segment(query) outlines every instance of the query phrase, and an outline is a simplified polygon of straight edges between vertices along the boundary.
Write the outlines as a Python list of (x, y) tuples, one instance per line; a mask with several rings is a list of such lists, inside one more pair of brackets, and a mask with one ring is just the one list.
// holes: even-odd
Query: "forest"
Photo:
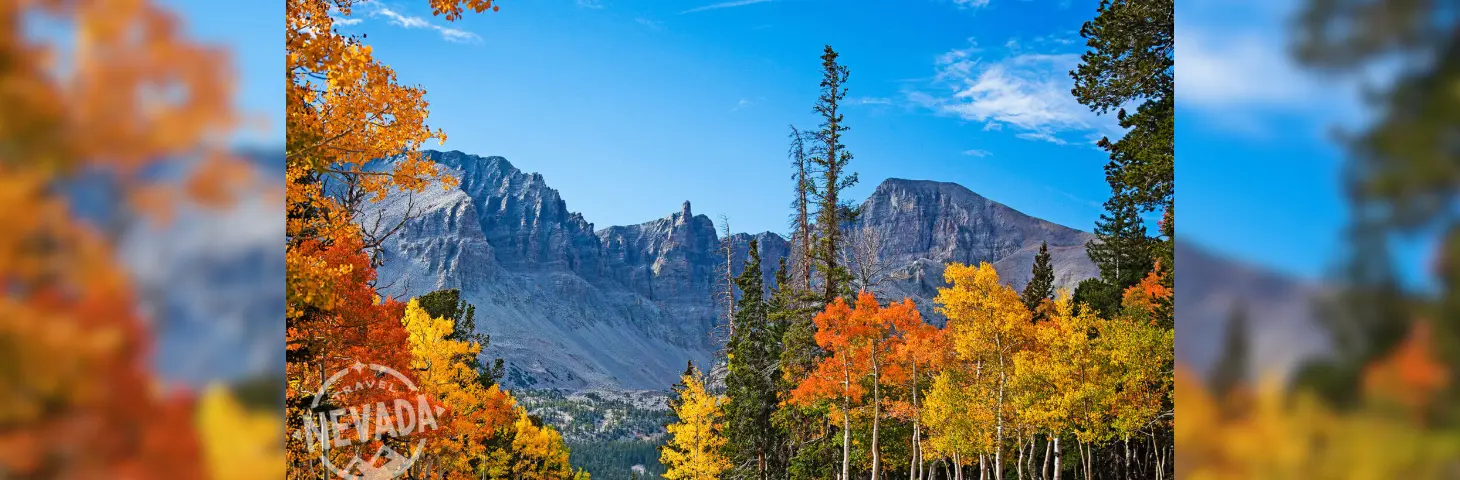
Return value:
[[(98, 171), (110, 176), (103, 198), (137, 221), (164, 221), (183, 203), (217, 207), (240, 201), (245, 168), (217, 141), (236, 125), (227, 55), (186, 38), (169, 9), (144, 1), (19, 2), (0, 7), (19, 26), (54, 20), (66, 26), (54, 39), (13, 34), (3, 43), (6, 158), (0, 165), (0, 275), (8, 286), (0, 304), (0, 354), (11, 373), (0, 378), (0, 476), (22, 478), (332, 478), (322, 464), (383, 447), (406, 450), (403, 439), (382, 438), (324, 455), (299, 436), (314, 405), (371, 400), (368, 390), (318, 398), (325, 376), (361, 361), (389, 365), (433, 397), (442, 414), (407, 478), (585, 478), (594, 458), (647, 464), (630, 475), (675, 478), (965, 478), (1166, 478), (1178, 470), (1190, 478), (1454, 478), (1457, 470), (1460, 340), (1455, 257), (1460, 245), (1451, 207), (1459, 179), (1454, 164), (1456, 38), (1442, 6), (1394, 0), (1348, 3), (1309, 1), (1301, 7), (1296, 57), (1308, 68), (1351, 73), (1404, 55), (1394, 84), (1369, 92), (1379, 115), (1345, 139), (1350, 174), (1344, 180), (1355, 217), (1342, 279), (1322, 313), (1335, 354), (1307, 362), (1290, 381), (1248, 379), (1246, 318), (1235, 313), (1215, 373), (1203, 379), (1171, 361), (1174, 237), (1172, 2), (1106, 0), (1081, 33), (1090, 48), (1075, 71), (1073, 96), (1096, 112), (1118, 116), (1125, 135), (1101, 142), (1111, 194), (1089, 250), (1101, 273), (1070, 292), (1052, 290), (1045, 260), (1035, 261), (1033, 282), (1015, 292), (988, 265), (950, 264), (931, 307), (872, 295), (838, 227), (858, 213), (838, 192), (857, 182), (848, 148), (840, 143), (848, 70), (827, 46), (817, 129), (792, 133), (794, 255), (782, 265), (747, 264), (744, 272), (776, 271), (774, 287), (749, 272), (731, 278), (730, 339), (722, 356), (728, 376), (712, 380), (692, 364), (674, 387), (664, 442), (571, 443), (502, 388), (487, 336), (476, 333), (474, 308), (449, 289), (402, 300), (382, 297), (375, 273), (383, 231), (361, 228), (358, 208), (390, 189), (418, 190), (454, 182), (428, 162), (403, 162), (392, 172), (367, 172), (363, 165), (446, 137), (428, 126), (424, 88), (403, 86), (361, 38), (338, 34), (331, 16), (361, 3), (353, 0), (289, 0), (286, 4), (286, 278), (287, 380), (185, 391), (166, 389), (151, 365), (157, 328), (119, 254), (119, 221), (81, 217), (66, 190)], [(1435, 236), (1432, 291), (1408, 291), (1394, 277), (1390, 242), (1399, 234)], [(450, 21), (497, 8), (491, 0), (428, 0), (434, 14)], [(168, 158), (203, 157), (177, 183), (144, 176)], [(1145, 230), (1147, 215), (1160, 215), (1154, 236)]]
[[(762, 265), (755, 242), (749, 244), (750, 259), (721, 296), (728, 305), (729, 339), (723, 352), (728, 371), (720, 388), (691, 363), (674, 389), (673, 417), (661, 458), (668, 479), (753, 478), (949, 478), (953, 479), (1168, 478), (1174, 475), (1173, 243), (1174, 234), (1172, 3), (1158, 2), (1102, 2), (1097, 15), (1080, 30), (1089, 48), (1075, 70), (1072, 96), (1098, 113), (1114, 113), (1126, 131), (1123, 138), (1098, 142), (1111, 156), (1105, 170), (1111, 193), (1086, 251), (1101, 275), (1082, 281), (1074, 291), (1056, 291), (1048, 250), (1042, 248), (1022, 293), (1003, 283), (991, 264), (947, 263), (933, 309), (942, 322), (929, 322), (912, 301), (878, 297), (870, 291), (876, 280), (865, 275), (872, 257), (849, 246), (845, 226), (859, 211), (839, 194), (859, 181), (842, 134), (849, 128), (839, 103), (846, 99), (850, 71), (830, 45), (823, 50), (820, 94), (812, 108), (822, 122), (813, 130), (791, 128), (792, 254), (777, 266)], [(1160, 214), (1156, 234), (1148, 233), (1146, 216)], [(764, 269), (775, 269), (774, 289), (762, 282)]]
[[(361, 205), (379, 199), (390, 189), (421, 190), (434, 182), (451, 187), (456, 180), (439, 172), (435, 164), (418, 158), (401, 163), (393, 172), (365, 172), (369, 160), (417, 150), (428, 140), (445, 140), (444, 133), (426, 126), (427, 106), (421, 88), (398, 85), (393, 70), (373, 58), (362, 36), (343, 36), (332, 28), (332, 12), (348, 15), (354, 1), (292, 0), (287, 4), (287, 31), (286, 260), (287, 264), (285, 462), (290, 478), (332, 478), (338, 465), (349, 470), (352, 459), (366, 459), (359, 472), (396, 465), (384, 475), (411, 478), (514, 478), (553, 479), (588, 478), (588, 473), (570, 467), (568, 450), (560, 434), (515, 402), (497, 383), (502, 371), (500, 363), (484, 364), (480, 359), (489, 339), (475, 330), (474, 307), (459, 301), (457, 290), (435, 292), (405, 301), (382, 297), (375, 286), (378, 248), (392, 231), (362, 228)], [(431, 404), (420, 409), (440, 412), (431, 430), (424, 415), (413, 438), (409, 427), (393, 431), (389, 425), (408, 425), (399, 407), (334, 420), (335, 442), (310, 442), (310, 420), (317, 412), (371, 403), (387, 393), (376, 387), (326, 391), (328, 374), (364, 364), (386, 366), (413, 382)], [(432, 0), (433, 13), (454, 21), (469, 11), (498, 10), (489, 0)], [(375, 460), (392, 452), (413, 454), (411, 462), (373, 466)], [(341, 449), (340, 432), (348, 438), (358, 432), (361, 442)], [(387, 425), (386, 434), (366, 435), (371, 426)]]

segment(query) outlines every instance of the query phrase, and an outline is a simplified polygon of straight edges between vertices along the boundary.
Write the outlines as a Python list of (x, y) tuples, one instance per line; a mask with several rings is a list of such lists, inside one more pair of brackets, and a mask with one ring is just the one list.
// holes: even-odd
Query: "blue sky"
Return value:
[[(1192, 0), (1179, 3), (1176, 23), (1178, 204), (1181, 235), (1230, 256), (1308, 278), (1324, 276), (1342, 250), (1342, 233), (1348, 213), (1340, 182), (1345, 153), (1333, 139), (1337, 130), (1357, 130), (1373, 119), (1374, 112), (1360, 101), (1358, 77), (1322, 77), (1298, 67), (1288, 52), (1294, 31), (1290, 27), (1299, 0)], [(1428, 286), (1422, 266), (1429, 252), (1426, 238), (1400, 239), (1397, 256), (1401, 276), (1414, 287)], [(1383, 71), (1370, 71), (1367, 78), (1379, 86), (1387, 81)]]
[[(821, 47), (830, 42), (852, 70), (846, 141), (863, 182), (849, 193), (861, 200), (886, 177), (952, 181), (1032, 215), (1089, 230), (1107, 193), (1101, 169), (1107, 158), (1089, 140), (1116, 131), (1111, 118), (1097, 117), (1068, 97), (1068, 71), (1083, 48), (1076, 32), (1099, 2), (1092, 0), (916, 0), (897, 3), (778, 0), (753, 1), (507, 0), (498, 13), (471, 14), (452, 24), (431, 15), (423, 0), (375, 0), (357, 8), (341, 31), (366, 34), (377, 56), (397, 70), (401, 82), (425, 86), (433, 125), (448, 132), (447, 149), (505, 157), (524, 170), (542, 173), (570, 205), (598, 227), (651, 220), (675, 211), (688, 199), (697, 213), (729, 216), (734, 231), (783, 231), (791, 184), (785, 152), (788, 123), (812, 129)], [(1294, 0), (1181, 1), (1177, 14), (1177, 168), (1182, 237), (1229, 256), (1307, 278), (1319, 278), (1337, 254), (1346, 212), (1337, 182), (1343, 156), (1328, 134), (1335, 125), (1360, 126), (1367, 118), (1352, 81), (1317, 78), (1297, 68), (1285, 53)], [(165, 0), (184, 14), (194, 35), (228, 44), (239, 59), (240, 105), (274, 122), (249, 139), (265, 143), (282, 141), (282, 86), (277, 81), (281, 4)], [(1422, 256), (1412, 247), (1403, 259), (1412, 279)]]
[(569, 1), (503, 2), (501, 12), (473, 15), (452, 24), (432, 16), (423, 2), (376, 1), (357, 8), (341, 31), (367, 34), (376, 56), (395, 68), (402, 83), (426, 86), (432, 125), (448, 132), (447, 149), (505, 157), (524, 170), (542, 173), (570, 205), (598, 227), (649, 221), (679, 210), (682, 201), (691, 200), (696, 213), (728, 216), (734, 231), (784, 231), (791, 186), (786, 137), (789, 123), (812, 129), (822, 46), (832, 44), (852, 71), (845, 118), (851, 129), (845, 139), (863, 182), (849, 193), (859, 201), (887, 177), (953, 181), (1033, 215), (1089, 230), (1108, 191), (1101, 171), (1106, 157), (1089, 142), (1113, 128), (1114, 119), (1098, 118), (1068, 97), (1068, 70), (1079, 60), (1078, 26), (1093, 14), (1095, 2), (908, 2), (897, 5), (814, 1)]

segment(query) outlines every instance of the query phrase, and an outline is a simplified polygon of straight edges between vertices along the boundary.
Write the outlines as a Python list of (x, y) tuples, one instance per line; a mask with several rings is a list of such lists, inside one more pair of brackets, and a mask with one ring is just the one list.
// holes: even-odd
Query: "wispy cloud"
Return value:
[(970, 149), (962, 152), (963, 155), (981, 158), (987, 157), (992, 155), (992, 153), (986, 150), (978, 149)]
[(1228, 28), (1188, 23), (1177, 28), (1176, 72), (1182, 80), (1176, 92), (1178, 108), (1197, 111), (1200, 124), (1253, 140), (1270, 139), (1275, 125), (1298, 119), (1323, 119), (1323, 125), (1315, 128), (1314, 134), (1327, 134), (1327, 128), (1335, 124), (1346, 127), (1362, 124), (1370, 118), (1362, 101), (1363, 85), (1383, 85), (1389, 82), (1391, 72), (1379, 67), (1360, 76), (1340, 79), (1326, 78), (1303, 71), (1284, 50), (1272, 47), (1287, 42), (1283, 32), (1251, 27)]
[(954, 4), (963, 9), (986, 7), (990, 2), (990, 0), (953, 0)]
[(847, 99), (850, 104), (861, 105), (890, 105), (893, 103), (891, 99), (880, 97), (855, 97)]
[(652, 20), (642, 17), (636, 17), (635, 20), (638, 23), (656, 31), (660, 31), (664, 30), (664, 25), (660, 22)]
[(729, 8), (768, 2), (773, 1), (774, 0), (733, 0), (731, 1), (723, 2), (694, 8), (680, 12), (680, 14), (684, 14), (717, 9)]
[(576, 3), (578, 7), (583, 8), (596, 9), (600, 9), (605, 8), (601, 0), (577, 0)]
[(749, 108), (753, 106), (762, 104), (766, 102), (766, 97), (757, 97), (755, 98), (742, 98), (737, 101), (734, 107), (729, 112), (733, 112)]
[(445, 40), (456, 43), (479, 43), (483, 40), (473, 33), (458, 29), (435, 24), (421, 17), (406, 15), (402, 14), (383, 6), (379, 6), (369, 14), (373, 17), (386, 17), (391, 24), (410, 29), (429, 29), (437, 31)]
[(1073, 83), (1068, 73), (1079, 61), (1079, 55), (1057, 49), (1044, 53), (1026, 50), (1016, 39), (1006, 42), (1003, 47), (986, 51), (970, 39), (969, 46), (951, 50), (937, 56), (934, 63), (935, 75), (927, 90), (907, 91), (907, 98), (913, 104), (927, 108), (939, 114), (955, 116), (964, 120), (982, 123), (984, 131), (998, 131), (1008, 126), (1018, 138), (1064, 145), (1075, 143), (1069, 136), (1084, 138), (1094, 133), (1116, 136), (1121, 132), (1112, 116), (1100, 117), (1076, 101), (1070, 93)]
[(355, 25), (361, 23), (364, 19), (354, 18), (341, 18), (337, 17), (332, 19), (332, 23), (337, 26), (348, 26)]

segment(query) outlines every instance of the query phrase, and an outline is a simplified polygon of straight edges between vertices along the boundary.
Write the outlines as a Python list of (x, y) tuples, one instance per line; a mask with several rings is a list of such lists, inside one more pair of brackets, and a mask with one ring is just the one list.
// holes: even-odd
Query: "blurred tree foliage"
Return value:
[[(1460, 245), (1456, 197), (1460, 177), (1460, 41), (1455, 6), (1452, 2), (1417, 2), (1401, 0), (1308, 0), (1296, 19), (1293, 53), (1301, 63), (1321, 73), (1360, 76), (1393, 69), (1392, 84), (1366, 86), (1366, 99), (1377, 114), (1374, 121), (1354, 131), (1340, 132), (1340, 140), (1349, 151), (1344, 177), (1352, 206), (1351, 247), (1342, 272), (1347, 287), (1326, 317), (1338, 351), (1334, 361), (1310, 365), (1302, 371), (1301, 382), (1325, 393), (1328, 398), (1351, 405), (1358, 396), (1362, 367), (1396, 350), (1417, 319), (1430, 319), (1433, 330), (1434, 353), (1450, 372), (1460, 365), (1460, 284), (1454, 276)], [(1436, 235), (1436, 255), (1431, 266), (1437, 288), (1432, 296), (1403, 293), (1394, 275), (1388, 248), (1389, 238), (1395, 235)], [(1460, 406), (1460, 390), (1452, 386), (1437, 394), (1449, 404)], [(1460, 418), (1460, 408), (1454, 408), (1438, 421), (1453, 427)]]

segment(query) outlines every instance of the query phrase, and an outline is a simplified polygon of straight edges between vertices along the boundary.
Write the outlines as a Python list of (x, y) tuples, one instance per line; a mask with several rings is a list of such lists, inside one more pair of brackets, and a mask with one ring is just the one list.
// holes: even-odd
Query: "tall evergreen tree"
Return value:
[[(792, 221), (791, 256), (793, 260), (795, 286), (804, 291), (811, 291), (812, 262), (811, 251), (814, 247), (811, 219), (808, 211), (814, 186), (810, 161), (805, 144), (805, 134), (794, 126), (791, 126), (789, 155), (792, 161), (793, 173), (792, 178), (795, 182), (795, 193), (792, 203), (793, 212)], [(778, 287), (782, 286), (787, 284), (778, 283)]]
[[(1110, 152), (1112, 183), (1129, 186), (1130, 190), (1116, 193), (1127, 194), (1141, 212), (1151, 212), (1170, 207), (1174, 198), (1174, 0), (1102, 0), (1097, 10), (1097, 16), (1083, 25), (1080, 32), (1088, 48), (1081, 56), (1081, 62), (1070, 74), (1075, 83), (1072, 93), (1079, 102), (1102, 115), (1115, 109), (1120, 125), (1128, 131), (1120, 140), (1101, 139), (1098, 145)], [(1122, 107), (1133, 101), (1141, 101), (1134, 114), (1128, 114)]]
[(1044, 300), (1053, 298), (1054, 290), (1054, 271), (1051, 263), (1051, 256), (1048, 251), (1047, 242), (1042, 242), (1039, 252), (1036, 256), (1032, 267), (1031, 278), (1022, 292), (1021, 299), (1028, 309), (1034, 313), (1034, 320), (1038, 321), (1044, 319), (1039, 307)]
[[(846, 171), (852, 156), (842, 143), (841, 135), (848, 129), (838, 105), (846, 97), (849, 69), (837, 62), (838, 55), (828, 44), (821, 55), (823, 71), (819, 96), (812, 111), (823, 118), (817, 130), (812, 132), (793, 131), (791, 154), (797, 186), (793, 220), (797, 233), (793, 243), (805, 244), (807, 262), (798, 265), (796, 285), (781, 284), (777, 293), (780, 309), (771, 315), (781, 319), (784, 330), (779, 361), (780, 402), (789, 386), (800, 382), (820, 361), (824, 353), (815, 341), (816, 328), (812, 320), (812, 315), (837, 297), (851, 297), (851, 274), (839, 260), (844, 241), (841, 228), (855, 215), (855, 208), (841, 200), (841, 191), (857, 183), (857, 174)], [(773, 422), (787, 433), (785, 472), (792, 478), (829, 478), (836, 453), (829, 431), (832, 427), (820, 411), (789, 406), (775, 411)], [(814, 225), (808, 210), (815, 207)]]
[(823, 293), (821, 301), (829, 305), (836, 297), (850, 297), (850, 274), (838, 259), (843, 240), (841, 228), (854, 210), (842, 201), (840, 195), (843, 190), (855, 185), (858, 180), (857, 173), (848, 173), (847, 168), (853, 156), (842, 143), (842, 134), (848, 130), (838, 104), (847, 94), (848, 67), (838, 63), (838, 54), (827, 44), (822, 55), (823, 78), (820, 83), (821, 91), (813, 111), (822, 117), (822, 122), (813, 136), (817, 143), (812, 150), (812, 163), (821, 175), (820, 183), (811, 186), (811, 191), (817, 202), (817, 244), (813, 251), (817, 266), (823, 278)]
[[(1082, 26), (1080, 33), (1086, 40), (1087, 51), (1081, 55), (1081, 62), (1070, 74), (1075, 83), (1072, 93), (1077, 100), (1100, 115), (1115, 111), (1119, 123), (1126, 132), (1118, 141), (1103, 137), (1097, 145), (1109, 152), (1110, 160), (1106, 167), (1107, 180), (1112, 190), (1112, 198), (1105, 205), (1110, 218), (1102, 217), (1101, 224), (1124, 240), (1101, 253), (1100, 260), (1093, 251), (1091, 257), (1102, 269), (1103, 286), (1088, 285), (1086, 298), (1104, 314), (1111, 314), (1111, 304), (1118, 305), (1119, 299), (1089, 297), (1096, 290), (1117, 295), (1147, 272), (1129, 272), (1132, 266), (1150, 268), (1158, 263), (1164, 272), (1163, 282), (1169, 289), (1174, 283), (1174, 33), (1174, 0), (1102, 0), (1093, 19)], [(1144, 231), (1140, 237), (1121, 233), (1126, 225), (1140, 222), (1140, 214), (1161, 211), (1164, 218), (1159, 239), (1145, 240)], [(1132, 265), (1129, 261), (1136, 250), (1146, 250), (1147, 259)], [(1139, 100), (1134, 113), (1129, 113), (1122, 107)], [(1110, 248), (1122, 252), (1111, 257)], [(1108, 242), (1107, 234), (1100, 241)]]
[(1083, 282), (1076, 293), (1076, 302), (1084, 302), (1095, 308), (1102, 316), (1109, 317), (1118, 311), (1122, 294), (1125, 289), (1138, 283), (1154, 266), (1151, 239), (1147, 237), (1146, 227), (1132, 198), (1121, 194), (1124, 189), (1117, 188), (1115, 193), (1105, 203), (1106, 212), (1101, 215), (1094, 232), (1098, 238), (1086, 243), (1087, 255), (1100, 270), (1099, 284)]
[(1232, 389), (1245, 381), (1249, 372), (1248, 366), (1250, 357), (1249, 346), (1248, 318), (1245, 305), (1238, 304), (1233, 308), (1227, 324), (1220, 357), (1212, 372), (1209, 380), (1211, 391), (1220, 398), (1226, 396)]
[(775, 472), (773, 463), (780, 439), (784, 436), (771, 421), (778, 404), (778, 371), (780, 332), (769, 318), (769, 305), (765, 299), (760, 255), (757, 241), (749, 242), (748, 258), (742, 272), (734, 281), (741, 294), (735, 314), (736, 327), (728, 344), (728, 373), (726, 379), (726, 395), (730, 401), (725, 407), (727, 445), (732, 463), (743, 476), (767, 479)]

